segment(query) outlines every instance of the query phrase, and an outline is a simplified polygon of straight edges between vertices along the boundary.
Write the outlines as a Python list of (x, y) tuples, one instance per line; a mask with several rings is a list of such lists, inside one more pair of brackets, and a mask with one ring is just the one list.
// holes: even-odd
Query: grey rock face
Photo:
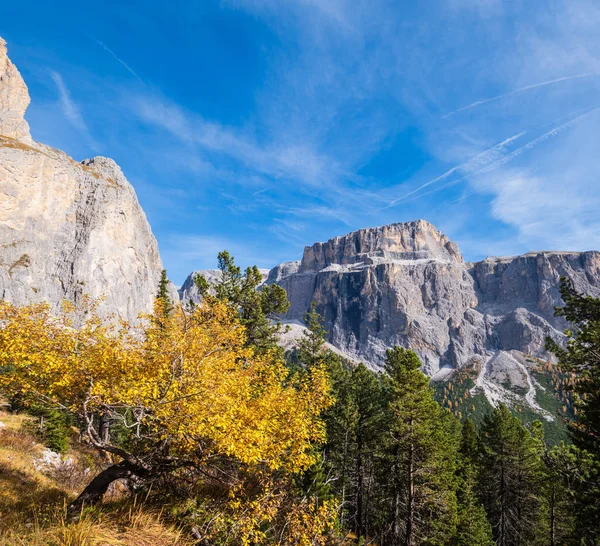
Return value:
[(0, 36), (0, 134), (26, 143), (31, 144), (32, 142), (29, 130), (29, 126), (25, 120), (24, 115), (30, 101), (27, 87), (18, 70), (8, 57), (6, 43)]
[[(200, 302), (201, 298), (199, 291), (194, 282), (194, 278), (199, 274), (205, 278), (210, 286), (216, 284), (221, 278), (221, 271), (217, 269), (206, 269), (202, 270), (197, 270), (193, 272), (188, 276), (178, 292), (179, 298), (182, 303), (186, 303), (190, 301), (196, 304)], [(263, 279), (263, 283), (266, 281), (270, 271), (266, 269), (259, 269)]]
[(560, 339), (566, 325), (563, 320), (554, 316), (554, 307), (561, 304), (558, 288), (560, 277), (564, 275), (572, 279), (579, 291), (600, 297), (600, 253), (539, 252), (510, 258), (489, 258), (479, 263), (465, 263), (457, 246), (427, 222), (420, 221), (362, 230), (305, 248), (302, 262), (297, 266), (282, 264), (271, 271), (268, 282), (276, 282), (286, 289), (291, 306), (284, 320), (301, 321), (312, 300), (316, 302), (318, 312), (324, 316), (330, 342), (353, 359), (362, 360), (376, 368), (381, 366), (387, 348), (398, 344), (416, 350), (424, 364), (424, 370), (432, 376), (443, 366), (459, 368), (479, 356), (488, 357), (498, 351), (516, 351), (537, 356), (543, 355), (546, 336)]
[(18, 304), (47, 301), (57, 308), (63, 299), (77, 301), (85, 294), (95, 297), (106, 296), (105, 312), (114, 312), (127, 320), (135, 320), (140, 311), (147, 312), (151, 310), (162, 266), (156, 241), (131, 185), (113, 160), (99, 157), (78, 163), (61, 151), (31, 141), (23, 115), (29, 102), (27, 88), (6, 55), (6, 48), (2, 40), (0, 44), (0, 297)]
[(301, 261), (293, 261), (280, 264), (271, 269), (268, 274), (267, 282), (274, 283), (280, 280), (293, 274), (298, 272), (300, 265)]
[(426, 221), (419, 220), (409, 223), (388, 225), (376, 228), (369, 228), (357, 231), (341, 237), (334, 238), (324, 243), (316, 243), (310, 247), (306, 247), (299, 269), (300, 272), (318, 271), (332, 264), (340, 265), (353, 264), (365, 262), (376, 263), (377, 261), (434, 259), (451, 262), (462, 260), (458, 247)]
[(194, 278), (199, 274), (205, 277), (209, 284), (214, 284), (220, 279), (221, 273), (218, 269), (208, 269), (204, 270), (197, 270), (192, 272), (186, 279), (184, 283), (179, 290), (179, 297), (182, 302), (185, 303), (189, 302), (190, 300), (197, 304), (200, 301), (201, 297), (197, 288), (194, 282)]

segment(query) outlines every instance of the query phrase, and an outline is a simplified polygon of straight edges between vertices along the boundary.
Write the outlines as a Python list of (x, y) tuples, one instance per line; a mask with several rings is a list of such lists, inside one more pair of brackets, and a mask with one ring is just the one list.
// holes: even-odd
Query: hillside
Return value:
[(78, 431), (73, 429), (68, 450), (62, 456), (43, 446), (36, 431), (40, 426), (39, 420), (26, 415), (0, 410), (0, 543), (4, 546), (45, 546), (50, 544), (60, 546), (185, 546), (192, 543), (183, 539), (181, 530), (165, 521), (163, 508), (143, 507), (129, 496), (123, 485), (114, 488), (107, 497), (107, 503), (104, 508), (89, 512), (76, 523), (67, 524), (64, 518), (64, 507), (87, 483), (93, 474), (106, 465), (106, 461), (78, 441)]

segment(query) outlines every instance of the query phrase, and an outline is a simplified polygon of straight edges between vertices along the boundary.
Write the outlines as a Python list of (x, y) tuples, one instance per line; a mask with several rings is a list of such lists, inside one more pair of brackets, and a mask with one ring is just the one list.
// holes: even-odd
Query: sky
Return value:
[(600, 3), (595, 0), (428, 0), (414, 1), (352, 0), (210, 0), (59, 2), (27, 0), (0, 4), (0, 35), (8, 41), (9, 55), (26, 80), (32, 100), (27, 116), (34, 139), (64, 150), (77, 160), (99, 155), (115, 158), (134, 187), (158, 241), (162, 259), (172, 280), (179, 285), (192, 270), (215, 267), (217, 252), (228, 249), (242, 266), (269, 267), (301, 257), (304, 246), (361, 228), (425, 218), (456, 242), (467, 260), (542, 250), (600, 250), (600, 32)]

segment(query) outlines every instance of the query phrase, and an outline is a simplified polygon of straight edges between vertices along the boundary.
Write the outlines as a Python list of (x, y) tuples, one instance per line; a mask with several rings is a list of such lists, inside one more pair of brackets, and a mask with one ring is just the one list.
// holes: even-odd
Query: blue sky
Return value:
[(217, 251), (228, 248), (242, 265), (270, 266), (300, 257), (304, 246), (363, 227), (426, 218), (458, 243), (466, 259), (550, 249), (571, 250), (600, 249), (600, 186), (597, 173), (600, 160), (600, 4), (594, 0), (558, 0), (527, 2), (492, 0), (383, 1), (377, 0), (286, 0), (67, 2), (8, 2), (0, 6), (0, 34), (8, 41), (9, 53), (28, 84), (33, 101), (27, 115), (35, 139), (65, 150), (78, 160), (100, 154), (116, 159), (134, 186), (158, 240), (165, 265), (177, 284), (193, 269), (215, 266)]

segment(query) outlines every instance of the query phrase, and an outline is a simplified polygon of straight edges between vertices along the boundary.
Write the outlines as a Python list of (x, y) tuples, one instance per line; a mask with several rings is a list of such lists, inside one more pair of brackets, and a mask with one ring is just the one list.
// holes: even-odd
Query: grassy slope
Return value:
[(5, 546), (166, 546), (191, 544), (182, 538), (180, 531), (164, 522), (160, 511), (124, 499), (117, 487), (103, 507), (89, 511), (76, 523), (66, 523), (63, 518), (65, 506), (88, 482), (100, 463), (91, 453), (73, 443), (74, 447), (66, 454), (75, 461), (74, 466), (66, 471), (61, 469), (44, 471), (36, 469), (35, 462), (45, 450), (31, 434), (23, 430), (23, 423), (29, 418), (0, 411), (0, 422), (4, 424), (0, 429), (0, 545)]

